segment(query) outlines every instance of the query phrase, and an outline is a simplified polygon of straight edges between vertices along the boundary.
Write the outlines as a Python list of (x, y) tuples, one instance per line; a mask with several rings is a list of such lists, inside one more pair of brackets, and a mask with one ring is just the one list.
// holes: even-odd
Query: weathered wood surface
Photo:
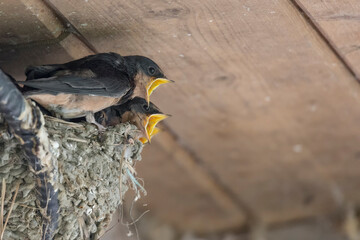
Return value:
[[(50, 20), (52, 14), (46, 14), (45, 10), (37, 5), (32, 5), (33, 1), (28, 1), (27, 5), (24, 4), (25, 1), (17, 0), (12, 1), (0, 1), (0, 65), (2, 69), (15, 75), (16, 78), (24, 78), (23, 72), (26, 66), (33, 64), (40, 63), (44, 61), (51, 61), (55, 56), (62, 55), (66, 55), (60, 44), (46, 45), (59, 35), (61, 31), (60, 27), (57, 32), (54, 27), (50, 30), (44, 25), (40, 19)], [(70, 59), (68, 56), (64, 58), (58, 57), (61, 59)], [(48, 21), (50, 26), (52, 21)]]
[[(15, 0), (11, 1), (0, 1), (0, 45), (13, 45), (39, 41), (52, 39), (60, 34), (61, 30), (55, 27), (50, 30), (43, 25), (41, 20), (45, 19), (49, 22), (49, 26), (52, 22), (57, 20), (53, 19), (50, 19), (54, 16), (50, 15), (44, 16), (44, 9), (38, 4), (35, 5), (31, 4), (33, 0)], [(28, 2), (28, 4), (24, 4), (24, 2)]]
[(296, 1), (304, 12), (308, 15), (311, 20), (326, 38), (330, 43), (356, 74), (358, 80), (360, 80), (360, 1), (356, 0), (343, 0), (339, 1), (327, 0), (320, 1), (304, 0), (296, 0)]
[[(346, 201), (358, 201), (360, 196), (355, 189), (360, 177), (356, 170), (359, 166), (358, 158), (360, 137), (359, 85), (328, 46), (290, 1), (214, 1), (150, 1), (69, 1), (51, 0), (82, 33), (93, 44), (101, 51), (114, 51), (124, 54), (142, 54), (153, 58), (165, 69), (168, 76), (178, 82), (155, 92), (153, 99), (163, 110), (175, 116), (167, 121), (183, 144), (188, 148), (216, 174), (221, 182), (227, 186), (260, 216), (270, 222), (286, 220), (318, 214), (334, 209), (337, 198), (335, 193), (340, 192)], [(177, 206), (169, 201), (170, 196), (163, 200), (157, 199), (159, 205), (162, 200), (163, 211), (176, 211)], [(154, 160), (157, 156), (147, 155), (142, 167)], [(186, 191), (182, 192), (184, 199)]]
[[(69, 61), (71, 58), (62, 47), (59, 43), (54, 45), (48, 46), (35, 47), (23, 49), (18, 49), (14, 48), (8, 51), (0, 52), (0, 66), (5, 72), (9, 73), (14, 76), (18, 80), (24, 80), (25, 76), (24, 72), (25, 68), (31, 64), (41, 64), (45, 62), (54, 62), (58, 60)], [(56, 57), (56, 60), (53, 58)]]
[[(167, 122), (181, 144), (201, 166), (205, 167), (219, 184), (229, 190), (234, 202), (245, 204), (238, 207), (245, 213), (225, 214), (220, 198), (196, 176), (203, 172), (196, 167), (183, 166), (173, 153), (179, 146), (168, 143), (166, 135), (156, 137), (153, 144), (145, 150), (144, 161), (138, 166), (140, 174), (145, 177), (150, 196), (149, 201), (158, 216), (181, 227), (201, 231), (231, 227), (241, 222), (249, 210), (252, 214), (272, 223), (327, 213), (348, 202), (358, 202), (360, 198), (357, 183), (360, 179), (359, 168), (360, 113), (359, 84), (324, 40), (291, 1), (229, 0), (224, 1), (208, 0), (200, 2), (185, 0), (180, 2), (160, 0), (153, 1), (93, 0), (86, 1), (50, 0), (99, 51), (113, 51), (124, 55), (137, 54), (149, 56), (161, 65), (169, 78), (176, 80), (176, 84), (162, 87), (151, 98), (164, 112), (174, 115)], [(54, 53), (52, 61), (41, 56), (34, 62), (61, 62), (69, 55), (65, 49), (63, 55), (50, 51), (47, 56)], [(14, 55), (11, 64), (15, 64), (18, 57)]]
[[(160, 220), (174, 224), (176, 228), (184, 231), (211, 232), (220, 231), (224, 229), (233, 229), (244, 223), (244, 217), (237, 208), (230, 206), (224, 209), (217, 201), (219, 199), (214, 199), (209, 191), (201, 185), (200, 186), (194, 181), (194, 177), (191, 172), (187, 172), (180, 166), (175, 163), (181, 159), (175, 160), (180, 151), (176, 145), (171, 149), (164, 149), (165, 144), (157, 141), (144, 149), (142, 162), (136, 166), (139, 174), (144, 180), (148, 194), (145, 198), (141, 199), (142, 203), (148, 204), (148, 207)], [(169, 145), (173, 145), (172, 140), (168, 138), (165, 139), (170, 141)], [(233, 212), (226, 211), (233, 207)], [(184, 162), (188, 161), (185, 156)]]
[(0, 2), (0, 66), (19, 80), (24, 78), (24, 69), (31, 64), (33, 65), (47, 63), (57, 63), (66, 61), (88, 55), (92, 53), (83, 43), (72, 34), (65, 31), (64, 26), (42, 0), (15, 0), (13, 1), (6, 1)]

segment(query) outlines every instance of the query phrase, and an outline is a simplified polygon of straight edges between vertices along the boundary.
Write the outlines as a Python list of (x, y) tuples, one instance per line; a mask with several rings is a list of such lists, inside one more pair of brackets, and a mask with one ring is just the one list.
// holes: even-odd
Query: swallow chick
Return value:
[(23, 92), (26, 97), (35, 101), (56, 116), (65, 119), (71, 119), (85, 116), (87, 121), (96, 125), (103, 131), (104, 127), (96, 122), (94, 117), (94, 113), (115, 105), (119, 105), (124, 103), (136, 96), (144, 98), (149, 106), (150, 100), (150, 96), (156, 88), (162, 84), (172, 82), (166, 78), (159, 66), (152, 60), (143, 56), (124, 56), (114, 53), (100, 53), (62, 64), (57, 64), (27, 67), (25, 74), (28, 80), (16, 83), (24, 85)]
[(155, 126), (160, 122), (170, 116), (162, 113), (157, 106), (150, 102), (149, 105), (145, 99), (138, 97), (136, 97), (121, 105), (113, 106), (105, 109), (99, 112), (95, 113), (95, 120), (99, 123), (103, 125), (104, 127), (118, 125), (116, 124), (122, 123), (129, 122), (133, 124), (141, 131), (142, 135), (139, 139), (142, 143), (150, 142), (152, 137), (159, 132), (160, 129)]

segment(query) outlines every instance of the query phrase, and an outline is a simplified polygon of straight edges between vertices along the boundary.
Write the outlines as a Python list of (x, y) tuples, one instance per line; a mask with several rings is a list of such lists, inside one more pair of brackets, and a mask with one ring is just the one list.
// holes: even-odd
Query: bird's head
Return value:
[(144, 98), (149, 106), (150, 102), (150, 96), (157, 87), (163, 84), (173, 82), (172, 80), (168, 80), (159, 66), (155, 62), (148, 58), (143, 56), (126, 56), (130, 61), (134, 63), (136, 69), (134, 78), (135, 80), (136, 87), (134, 91), (134, 95)]
[(124, 122), (128, 121), (137, 126), (137, 128), (141, 131), (143, 136), (138, 139), (144, 143), (150, 142), (152, 137), (160, 130), (155, 126), (160, 122), (170, 116), (162, 113), (157, 106), (150, 102), (149, 105), (145, 99), (138, 97), (136, 97), (131, 100), (127, 102), (128, 106), (128, 111), (123, 114), (122, 121)]

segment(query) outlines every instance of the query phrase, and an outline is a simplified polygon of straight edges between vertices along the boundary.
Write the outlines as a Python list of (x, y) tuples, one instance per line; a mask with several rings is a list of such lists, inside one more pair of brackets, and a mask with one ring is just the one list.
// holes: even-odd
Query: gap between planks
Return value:
[(289, 1), (300, 13), (308, 23), (321, 38), (331, 50), (343, 64), (345, 67), (356, 80), (360, 83), (360, 79), (359, 78), (349, 63), (343, 55), (338, 49), (335, 44), (323, 29), (312, 16), (304, 6), (299, 0), (289, 0)]

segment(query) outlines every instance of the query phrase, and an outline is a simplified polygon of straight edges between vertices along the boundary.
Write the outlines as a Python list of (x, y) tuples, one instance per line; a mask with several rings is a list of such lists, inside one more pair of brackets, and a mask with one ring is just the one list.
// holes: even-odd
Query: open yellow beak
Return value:
[[(158, 129), (160, 128), (155, 127), (150, 135), (150, 139), (162, 130)], [(148, 140), (146, 138), (142, 137), (138, 139), (144, 144), (148, 142)]]
[(169, 115), (163, 114), (153, 114), (148, 117), (148, 123), (146, 127), (146, 130), (150, 136), (152, 134), (157, 124), (161, 121), (169, 117)]
[[(143, 127), (145, 128), (143, 128), (145, 135), (145, 136), (138, 139), (145, 139), (144, 142), (146, 139), (146, 142), (149, 141), (149, 143), (151, 138), (150, 133), (147, 128), (149, 127), (147, 127), (149, 123), (149, 117), (146, 117), (145, 121), (144, 119), (143, 122)], [(144, 144), (143, 140), (139, 140), (142, 141)]]
[(144, 123), (146, 138), (139, 138), (143, 143), (148, 141), (150, 144), (151, 140), (152, 136), (153, 136), (159, 132), (159, 129), (155, 127), (159, 122), (169, 117), (169, 115), (163, 114), (153, 114), (148, 117), (146, 117), (146, 119)]
[(146, 90), (146, 100), (149, 106), (150, 100), (150, 96), (155, 89), (162, 84), (173, 82), (175, 82), (174, 81), (163, 78), (152, 78), (148, 84), (147, 83)]
[(144, 144), (148, 142), (148, 140), (146, 138), (142, 137), (140, 137), (139, 140)]
[(155, 127), (152, 132), (150, 136), (150, 138), (151, 138), (160, 132), (160, 128)]

